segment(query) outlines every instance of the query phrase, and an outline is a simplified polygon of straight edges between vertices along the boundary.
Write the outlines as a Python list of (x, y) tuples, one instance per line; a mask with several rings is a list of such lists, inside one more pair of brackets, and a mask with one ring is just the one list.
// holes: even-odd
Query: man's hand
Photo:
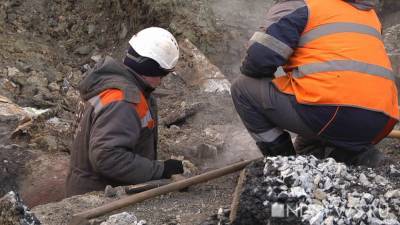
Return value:
[(164, 162), (164, 169), (162, 177), (165, 178), (171, 178), (172, 175), (177, 174), (181, 174), (184, 172), (183, 167), (182, 161), (178, 160), (170, 159), (165, 161)]

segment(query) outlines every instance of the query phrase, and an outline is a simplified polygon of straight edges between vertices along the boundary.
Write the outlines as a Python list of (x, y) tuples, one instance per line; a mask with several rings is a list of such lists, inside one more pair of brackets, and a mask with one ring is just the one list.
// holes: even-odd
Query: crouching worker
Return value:
[(169, 178), (174, 174), (183, 173), (182, 161), (175, 160), (157, 161), (157, 122), (156, 105), (151, 93), (160, 83), (162, 78), (172, 71), (177, 63), (179, 55), (179, 46), (171, 33), (161, 28), (153, 27), (143, 30), (132, 37), (129, 42), (129, 48), (123, 63), (107, 57), (93, 68), (79, 85), (79, 91), (85, 104), (80, 114), (80, 122), (73, 145), (71, 154), (70, 169), (66, 184), (67, 196), (82, 194), (87, 192), (103, 190), (108, 185), (117, 186), (140, 183), (156, 179)]
[[(390, 62), (381, 39), (381, 25), (374, 10), (373, 0), (288, 0), (275, 4), (268, 13), (264, 29), (254, 34), (250, 41), (246, 56), (241, 67), (242, 76), (237, 79), (232, 86), (232, 96), (237, 111), (246, 127), (261, 151), (265, 156), (292, 155), (299, 153), (311, 153), (321, 158), (332, 157), (339, 161), (354, 165), (379, 166), (386, 158), (374, 146), (392, 130), (399, 117), (397, 92)], [(293, 146), (288, 130), (299, 135)], [(283, 67), (281, 74), (274, 74), (279, 66)]]

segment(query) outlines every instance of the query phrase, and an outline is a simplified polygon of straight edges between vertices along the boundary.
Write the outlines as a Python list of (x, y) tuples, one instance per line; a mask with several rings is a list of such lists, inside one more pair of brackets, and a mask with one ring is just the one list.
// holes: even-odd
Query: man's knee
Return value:
[(231, 94), (234, 101), (237, 102), (240, 98), (244, 98), (251, 101), (259, 100), (261, 93), (259, 93), (262, 88), (268, 88), (262, 86), (263, 80), (264, 79), (257, 79), (245, 76), (241, 75), (243, 76), (240, 76), (232, 83), (231, 88)]
[(231, 86), (231, 94), (234, 101), (236, 101), (240, 95), (241, 92), (243, 92), (242, 89), (244, 88), (245, 84), (243, 81), (243, 76), (240, 76), (234, 80)]

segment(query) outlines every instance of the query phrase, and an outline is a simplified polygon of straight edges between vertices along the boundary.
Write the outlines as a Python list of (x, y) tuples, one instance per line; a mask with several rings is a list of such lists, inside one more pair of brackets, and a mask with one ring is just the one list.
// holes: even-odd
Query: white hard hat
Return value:
[(168, 31), (162, 28), (156, 27), (151, 27), (142, 30), (136, 34), (130, 39), (129, 43), (132, 48), (141, 56), (150, 58), (154, 60), (164, 69), (169, 70), (173, 69), (176, 65), (179, 57), (179, 47), (176, 40), (172, 34)]

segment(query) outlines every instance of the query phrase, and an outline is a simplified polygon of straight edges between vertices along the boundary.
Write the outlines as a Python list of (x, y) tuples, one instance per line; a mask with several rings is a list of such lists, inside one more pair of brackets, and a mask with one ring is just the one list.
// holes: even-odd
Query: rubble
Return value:
[[(250, 166), (244, 190), (241, 197), (237, 219), (233, 224), (282, 224), (286, 223), (307, 225), (350, 224), (370, 224), (391, 225), (400, 224), (399, 218), (400, 214), (399, 208), (400, 196), (400, 182), (387, 177), (385, 171), (361, 167), (349, 167), (330, 158), (318, 161), (314, 156), (266, 157), (263, 162), (259, 161)], [(398, 170), (400, 165), (391, 165), (392, 170)]]
[(14, 192), (10, 192), (4, 196), (0, 200), (0, 224), (5, 225), (40, 225), (40, 222), (35, 216), (23, 203), (17, 193)]
[(101, 223), (100, 225), (145, 225), (147, 224), (145, 220), (142, 220), (138, 221), (138, 220), (134, 214), (132, 214), (125, 212), (121, 212), (123, 213), (116, 214), (109, 217), (106, 221)]

